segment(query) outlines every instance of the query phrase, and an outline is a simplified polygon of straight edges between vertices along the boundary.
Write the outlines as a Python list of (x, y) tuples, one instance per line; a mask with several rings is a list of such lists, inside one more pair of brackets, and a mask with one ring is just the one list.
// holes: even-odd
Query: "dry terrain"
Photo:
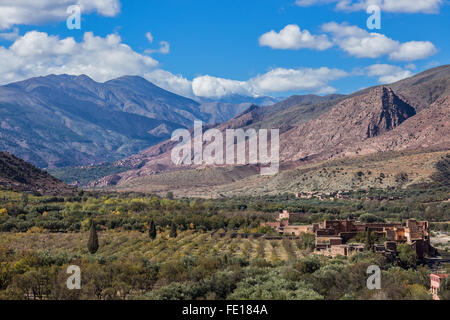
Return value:
[(437, 171), (435, 167), (436, 163), (444, 158), (450, 151), (436, 151), (434, 152), (395, 152), (326, 161), (316, 164), (309, 164), (297, 169), (285, 170), (272, 177), (266, 177), (260, 176), (256, 169), (249, 166), (230, 168), (207, 168), (199, 170), (187, 170), (163, 173), (142, 177), (117, 186), (111, 187), (111, 190), (127, 191), (131, 190), (164, 194), (171, 190), (178, 196), (214, 197), (240, 195), (291, 193), (303, 191), (314, 191), (329, 192), (375, 188), (402, 187), (431, 181), (430, 176)]

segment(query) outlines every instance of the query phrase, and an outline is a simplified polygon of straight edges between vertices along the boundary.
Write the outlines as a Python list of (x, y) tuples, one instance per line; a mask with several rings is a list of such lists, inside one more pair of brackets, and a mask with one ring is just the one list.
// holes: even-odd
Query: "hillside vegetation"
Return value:
[(4, 152), (0, 152), (0, 189), (7, 189), (17, 191), (23, 191), (41, 194), (70, 194), (76, 190), (68, 186), (62, 182), (43, 171), (24, 161), (10, 154)]
[[(309, 234), (295, 238), (241, 238), (239, 234), (258, 233), (269, 236), (273, 235), (270, 229), (259, 227), (262, 221), (272, 221), (282, 209), (305, 213), (296, 223), (313, 223), (325, 219), (352, 218), (399, 221), (413, 217), (431, 221), (433, 230), (448, 231), (450, 218), (449, 203), (437, 202), (439, 193), (422, 191), (410, 192), (405, 199), (391, 202), (377, 201), (365, 201), (363, 194), (354, 193), (349, 200), (319, 202), (314, 199), (297, 199), (290, 195), (263, 197), (233, 198), (216, 200), (188, 199), (172, 200), (170, 195), (166, 198), (143, 194), (85, 193), (64, 197), (27, 195), (9, 191), (0, 191), (0, 299), (161, 299), (200, 300), (209, 299), (294, 299), (304, 300), (327, 299), (429, 299), (429, 269), (424, 265), (411, 264), (410, 256), (393, 260), (366, 251), (349, 258), (340, 257), (332, 258), (312, 255), (314, 240)], [(382, 268), (383, 286), (381, 290), (367, 290), (367, 267), (374, 264)], [(68, 265), (80, 266), (82, 283), (81, 290), (68, 290), (66, 286)], [(90, 254), (87, 246), (91, 221), (95, 221), (99, 242), (99, 251)], [(153, 240), (148, 230), (151, 222), (155, 223), (157, 232)]]

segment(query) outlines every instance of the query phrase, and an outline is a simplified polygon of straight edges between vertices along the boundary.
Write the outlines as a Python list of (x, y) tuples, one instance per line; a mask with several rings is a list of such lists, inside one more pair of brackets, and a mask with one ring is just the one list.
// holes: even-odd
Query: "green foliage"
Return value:
[(320, 269), (321, 265), (320, 262), (317, 257), (312, 256), (299, 260), (301, 261), (298, 261), (295, 267), (300, 273), (305, 274), (311, 274)]
[(416, 266), (417, 262), (417, 255), (414, 249), (408, 244), (401, 244), (397, 246), (398, 256), (401, 265), (406, 268), (413, 268)]
[(149, 228), (149, 235), (150, 239), (154, 240), (156, 238), (157, 234), (157, 232), (155, 224), (153, 220), (151, 220)]
[(300, 235), (300, 239), (298, 244), (299, 248), (307, 250), (313, 250), (315, 246), (315, 235), (313, 234), (307, 233), (303, 233)]
[(168, 192), (166, 196), (167, 199), (173, 200), (174, 199), (174, 195), (173, 192)]
[(439, 298), (442, 300), (450, 300), (450, 278), (448, 277), (442, 281), (439, 292)]
[(98, 237), (96, 229), (95, 223), (92, 219), (91, 221), (89, 235), (88, 245), (88, 249), (91, 254), (95, 254), (98, 250), (99, 246)]
[(303, 282), (289, 280), (281, 276), (278, 270), (274, 270), (269, 272), (263, 269), (251, 270), (247, 270), (247, 274), (243, 281), (239, 283), (236, 289), (228, 299), (239, 300), (245, 299), (254, 300), (320, 300), (324, 298)]
[[(261, 222), (274, 221), (280, 211), (286, 208), (294, 212), (305, 212), (293, 222), (309, 224), (328, 218), (336, 219), (345, 217), (397, 221), (413, 217), (430, 219), (433, 230), (448, 230), (449, 205), (445, 202), (422, 203), (431, 199), (444, 199), (444, 192), (438, 190), (432, 197), (425, 190), (404, 190), (404, 200), (388, 201), (365, 201), (365, 193), (354, 193), (355, 200), (324, 201), (297, 199), (290, 194), (218, 199), (173, 199), (138, 193), (99, 193), (86, 191), (67, 197), (28, 195), (7, 191), (0, 191), (0, 281), (0, 299), (424, 299), (428, 299), (429, 269), (417, 265), (416, 256), (409, 246), (399, 246), (399, 262), (393, 261), (372, 252), (364, 252), (349, 258), (328, 258), (313, 255), (315, 235), (305, 234), (294, 240), (251, 239), (231, 238), (234, 233), (269, 231), (259, 228)], [(66, 269), (69, 264), (79, 265), (83, 271), (83, 287), (77, 292), (67, 290), (64, 283), (67, 279)], [(379, 265), (383, 271), (382, 290), (372, 291), (366, 289), (367, 267), (374, 264)], [(102, 230), (102, 243), (101, 254), (94, 255), (89, 252), (99, 252), (97, 230)], [(366, 243), (367, 233), (362, 233), (357, 240)], [(86, 252), (86, 240), (94, 246)], [(383, 239), (373, 239), (370, 233), (370, 244)], [(89, 239), (86, 239), (85, 231), (89, 231)], [(375, 195), (380, 191), (370, 190)]]
[(176, 238), (177, 236), (177, 228), (175, 224), (173, 223), (172, 223), (170, 228), (170, 232), (169, 236), (172, 238)]
[(375, 215), (373, 214), (366, 213), (366, 214), (361, 215), (359, 218), (360, 221), (366, 223), (383, 222), (383, 219), (381, 219)]

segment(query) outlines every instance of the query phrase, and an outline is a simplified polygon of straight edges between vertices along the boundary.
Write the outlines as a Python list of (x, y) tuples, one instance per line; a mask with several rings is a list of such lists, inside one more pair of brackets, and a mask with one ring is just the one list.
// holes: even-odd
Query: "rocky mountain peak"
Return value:
[(368, 125), (367, 132), (367, 138), (371, 138), (377, 136), (393, 129), (398, 126), (410, 117), (415, 115), (416, 113), (415, 109), (396, 95), (392, 89), (384, 86), (374, 89), (373, 95), (380, 95), (381, 108), (380, 109), (378, 115), (372, 118)]

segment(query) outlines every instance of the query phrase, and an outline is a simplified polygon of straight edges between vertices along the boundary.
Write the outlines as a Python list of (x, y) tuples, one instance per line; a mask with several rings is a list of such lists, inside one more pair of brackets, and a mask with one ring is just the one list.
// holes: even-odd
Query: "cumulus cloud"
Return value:
[(362, 58), (376, 58), (384, 56), (388, 56), (391, 60), (404, 61), (410, 61), (424, 59), (435, 54), (437, 50), (431, 42), (427, 41), (413, 41), (402, 43), (392, 39), (383, 34), (374, 32), (369, 32), (361, 28), (343, 23), (330, 22), (322, 25), (322, 30), (331, 35), (331, 42), (326, 35), (313, 35), (307, 30), (301, 30), (298, 25), (288, 25), (279, 32), (273, 30), (264, 34), (259, 39), (260, 46), (268, 46), (274, 49), (298, 49), (307, 48), (321, 50), (325, 50), (335, 45), (349, 54), (355, 57)]
[(71, 37), (61, 39), (57, 36), (52, 36), (43, 32), (31, 31), (18, 39), (8, 48), (0, 47), (0, 82), (4, 83), (36, 76), (51, 74), (86, 74), (98, 81), (105, 81), (112, 78), (128, 74), (142, 74), (158, 67), (158, 62), (151, 57), (137, 53), (128, 46), (122, 43), (120, 36), (112, 33), (104, 38), (96, 36), (91, 32), (86, 32), (82, 41), (77, 42)]
[(331, 81), (344, 77), (348, 74), (342, 70), (323, 67), (318, 69), (306, 68), (292, 69), (276, 68), (264, 74), (257, 76), (246, 81), (239, 81), (213, 77), (208, 75), (195, 78), (192, 84), (193, 91), (196, 96), (212, 98), (220, 98), (224, 96), (235, 94), (254, 96), (258, 96), (277, 92), (298, 91), (312, 91), (318, 93), (330, 93), (336, 90), (327, 84)]
[(254, 95), (253, 89), (248, 83), (244, 81), (240, 81), (232, 80), (205, 75), (205, 76), (196, 77), (193, 81), (192, 84), (193, 91), (195, 95), (201, 97), (216, 98), (220, 98), (229, 95), (233, 95), (237, 94), (244, 95)]
[(412, 76), (411, 71), (402, 69), (401, 67), (387, 64), (375, 64), (370, 66), (366, 67), (366, 74), (371, 77), (378, 77), (378, 81), (381, 83), (387, 84), (399, 81), (406, 78)]
[(325, 4), (336, 3), (336, 9), (344, 11), (364, 11), (371, 5), (378, 5), (382, 10), (386, 12), (409, 13), (438, 13), (444, 2), (443, 0), (413, 0), (415, 1), (407, 0), (296, 0), (296, 4), (299, 6), (305, 7)]
[(0, 0), (0, 29), (8, 29), (15, 25), (28, 24), (40, 24), (51, 21), (60, 21), (65, 20), (68, 16), (66, 11), (69, 6), (79, 4), (82, 9), (82, 14), (87, 14), (95, 12), (101, 15), (110, 17), (115, 16), (121, 11), (120, 0), (37, 0)]
[(194, 98), (191, 81), (180, 75), (175, 75), (160, 68), (158, 61), (147, 55), (136, 52), (130, 47), (122, 42), (121, 36), (115, 34), (111, 34), (104, 37), (95, 36), (92, 32), (86, 32), (80, 42), (71, 37), (63, 38), (36, 31), (31, 31), (15, 40), (9, 47), (0, 46), (0, 84), (4, 84), (25, 79), (36, 76), (41, 76), (51, 74), (69, 74), (76, 75), (85, 74), (97, 81), (102, 82), (125, 75), (140, 75), (159, 86), (174, 93), (189, 97)]
[[(76, 75), (85, 74), (100, 82), (125, 75), (139, 75), (165, 89), (178, 94), (192, 98), (200, 97), (217, 98), (235, 94), (254, 96), (258, 96), (282, 92), (298, 91), (311, 92), (320, 94), (331, 93), (336, 91), (331, 85), (332, 81), (350, 75), (342, 70), (324, 67), (318, 68), (277, 68), (245, 80), (235, 80), (203, 75), (190, 80), (180, 75), (161, 69), (158, 61), (147, 55), (136, 52), (130, 47), (122, 42), (121, 36), (115, 34), (111, 34), (104, 37), (96, 36), (91, 32), (86, 32), (81, 41), (76, 41), (73, 37), (62, 38), (42, 32), (32, 31), (15, 40), (9, 47), (0, 46), (0, 83), (4, 84), (32, 77), (53, 74), (71, 74)], [(394, 78), (407, 77), (407, 73), (402, 74), (399, 69), (391, 69), (382, 72), (374, 67), (364, 72), (373, 76), (378, 76), (382, 82), (392, 82)]]
[(143, 75), (146, 79), (150, 81), (160, 87), (167, 90), (180, 95), (191, 98), (195, 98), (192, 87), (192, 82), (181, 75), (176, 75), (164, 70), (160, 69), (157, 69), (144, 73)]
[(388, 54), (393, 51), (398, 47), (398, 42), (395, 41), (379, 33), (370, 33), (358, 27), (339, 24), (333, 22), (323, 25), (323, 30), (332, 34), (335, 42), (341, 49), (353, 56), (361, 58), (363, 57), (376, 58)]
[(320, 36), (313, 35), (307, 30), (301, 30), (299, 26), (294, 24), (290, 24), (292, 25), (288, 25), (279, 32), (273, 30), (262, 35), (259, 39), (259, 44), (262, 46), (266, 46), (270, 47), (274, 49), (298, 49), (305, 48), (321, 50), (325, 50), (332, 46), (332, 44), (328, 39), (326, 35), (318, 35)]
[(32, 77), (53, 74), (71, 74), (76, 75), (85, 74), (100, 82), (125, 75), (140, 75), (164, 89), (192, 98), (197, 96), (218, 98), (233, 94), (249, 95), (254, 96), (275, 92), (302, 90), (317, 92), (330, 92), (334, 90), (328, 83), (333, 80), (344, 77), (346, 72), (336, 69), (323, 68), (313, 69), (309, 68), (291, 69), (278, 68), (245, 81), (239, 81), (214, 77), (207, 75), (196, 77), (192, 82), (181, 75), (175, 75), (160, 68), (158, 61), (147, 55), (136, 52), (130, 47), (122, 42), (121, 36), (115, 34), (111, 34), (104, 37), (95, 36), (92, 32), (86, 32), (78, 43), (73, 37), (62, 38), (48, 34), (44, 32), (32, 31), (15, 40), (9, 47), (0, 46), (0, 83), (4, 84)]
[(414, 41), (402, 43), (398, 41), (389, 38), (382, 34), (373, 32), (370, 33), (365, 30), (358, 27), (345, 24), (346, 23), (339, 24), (335, 22), (330, 22), (322, 26), (323, 31), (330, 33), (333, 37), (333, 42), (350, 55), (360, 58), (376, 58), (387, 55), (393, 60), (410, 61), (427, 58), (437, 52), (435, 47), (430, 41)]
[(397, 51), (391, 53), (390, 57), (394, 60), (398, 60), (409, 61), (414, 60), (423, 59), (435, 54), (437, 50), (431, 42), (427, 41), (412, 41), (401, 44)]

